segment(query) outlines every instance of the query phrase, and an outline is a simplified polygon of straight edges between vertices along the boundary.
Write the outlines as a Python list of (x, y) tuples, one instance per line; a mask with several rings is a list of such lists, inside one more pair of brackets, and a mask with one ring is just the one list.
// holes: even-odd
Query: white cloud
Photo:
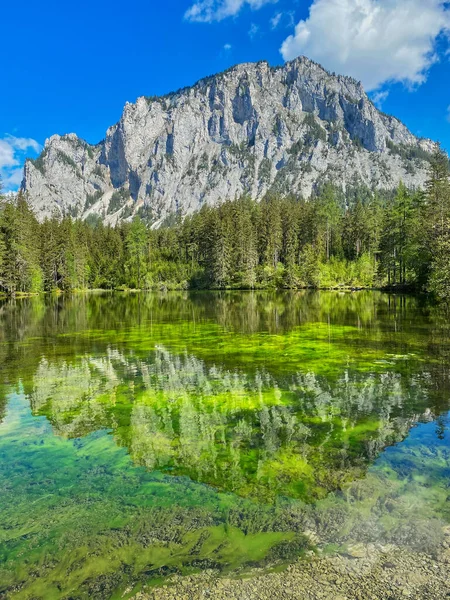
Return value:
[(385, 90), (383, 91), (378, 91), (372, 94), (372, 100), (375, 105), (380, 109), (381, 109), (384, 102), (387, 98), (389, 94), (389, 91)]
[(220, 21), (228, 17), (237, 15), (244, 6), (248, 6), (253, 10), (258, 10), (263, 6), (270, 3), (276, 3), (278, 0), (198, 0), (185, 13), (185, 19), (194, 22), (210, 23), (214, 21)]
[(37, 154), (41, 149), (40, 144), (35, 139), (17, 137), (9, 135), (5, 135), (0, 141), (0, 174), (2, 178), (4, 191), (16, 190), (20, 184), (22, 177), (22, 168), (26, 153), (30, 150)]
[(295, 15), (294, 11), (289, 11), (285, 12), (276, 12), (270, 20), (271, 27), (273, 30), (276, 29), (282, 25), (284, 29), (285, 28), (293, 28), (295, 24)]
[(260, 29), (259, 26), (254, 23), (252, 23), (248, 32), (249, 37), (252, 39), (254, 39), (259, 32)]
[(23, 176), (23, 167), (18, 167), (9, 171), (6, 176), (3, 180), (3, 187), (6, 192), (11, 191), (16, 191), (19, 187), (21, 183)]
[(399, 81), (411, 86), (421, 84), (426, 80), (428, 70), (438, 59), (434, 46), (437, 37), (443, 33), (448, 36), (450, 28), (450, 10), (445, 0), (314, 0), (310, 8), (309, 17), (297, 24), (294, 35), (289, 36), (283, 43), (280, 50), (286, 61), (303, 54), (320, 63), (329, 70), (353, 76), (362, 82), (367, 90), (378, 89), (383, 83)]
[(226, 43), (225, 45), (224, 43), (223, 49), (226, 51), (230, 51), (232, 49), (232, 45), (228, 43)]
[(278, 26), (282, 17), (282, 13), (280, 12), (275, 14), (274, 15), (270, 20), (272, 28), (272, 29), (276, 29)]
[(294, 27), (295, 23), (295, 15), (294, 11), (290, 11), (286, 13), (285, 12), (288, 22), (288, 27)]

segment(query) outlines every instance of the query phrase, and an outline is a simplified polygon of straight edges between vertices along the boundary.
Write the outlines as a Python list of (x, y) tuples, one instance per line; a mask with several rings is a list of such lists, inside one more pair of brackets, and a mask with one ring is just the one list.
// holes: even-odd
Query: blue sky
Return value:
[(274, 66), (302, 53), (323, 64), (327, 69), (359, 78), (384, 111), (399, 117), (417, 135), (439, 140), (450, 151), (450, 3), (439, 0), (222, 0), (132, 0), (128, 3), (99, 0), (80, 0), (76, 3), (64, 3), (45, 0), (40, 3), (24, 0), (3, 5), (0, 51), (2, 57), (0, 107), (0, 171), (6, 189), (17, 189), (25, 156), (35, 156), (49, 135), (74, 132), (93, 144), (104, 138), (107, 127), (119, 120), (125, 101), (135, 101), (139, 95), (159, 95), (193, 83), (200, 78), (223, 70), (236, 63), (266, 59)]

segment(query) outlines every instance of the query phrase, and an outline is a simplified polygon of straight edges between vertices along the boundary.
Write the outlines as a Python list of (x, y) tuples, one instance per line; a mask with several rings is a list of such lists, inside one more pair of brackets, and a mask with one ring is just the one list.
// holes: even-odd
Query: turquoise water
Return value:
[(450, 472), (449, 417), (449, 334), (447, 314), (416, 299), (368, 293), (354, 294), (318, 293), (99, 294), (25, 299), (0, 304), (0, 598), (120, 598), (159, 583), (172, 573), (189, 573), (208, 568), (241, 573), (252, 566), (284, 564), (310, 552), (343, 552), (354, 542), (392, 544), (432, 553), (442, 539), (442, 528), (450, 521), (448, 484)]

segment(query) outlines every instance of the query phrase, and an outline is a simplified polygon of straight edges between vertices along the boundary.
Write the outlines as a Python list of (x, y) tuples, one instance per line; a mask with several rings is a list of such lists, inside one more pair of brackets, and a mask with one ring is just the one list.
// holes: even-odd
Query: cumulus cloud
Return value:
[(7, 135), (0, 140), (0, 173), (5, 191), (13, 191), (17, 189), (20, 184), (22, 177), (22, 168), (26, 153), (30, 150), (36, 153), (40, 152), (41, 148), (40, 144), (36, 140), (29, 138), (24, 138)]
[(283, 43), (280, 50), (286, 61), (303, 54), (320, 63), (329, 70), (353, 76), (362, 82), (367, 90), (375, 90), (386, 82), (401, 82), (410, 86), (419, 85), (426, 80), (428, 70), (438, 59), (435, 49), (436, 38), (443, 34), (449, 37), (450, 25), (450, 11), (447, 1), (441, 0), (314, 0), (310, 8), (309, 17), (297, 24), (294, 35), (290, 35)]
[(223, 49), (226, 51), (230, 51), (232, 49), (232, 45), (228, 43), (226, 43), (225, 45), (224, 43)]
[(194, 22), (210, 23), (214, 21), (220, 21), (228, 17), (237, 15), (244, 6), (248, 6), (253, 10), (257, 10), (267, 4), (276, 3), (278, 0), (198, 0), (185, 13), (185, 19)]

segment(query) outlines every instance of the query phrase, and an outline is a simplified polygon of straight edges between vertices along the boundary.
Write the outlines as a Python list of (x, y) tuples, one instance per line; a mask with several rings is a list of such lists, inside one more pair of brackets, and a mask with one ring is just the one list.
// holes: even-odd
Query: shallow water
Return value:
[(442, 527), (450, 521), (450, 436), (448, 432), (450, 401), (450, 333), (448, 314), (413, 297), (404, 298), (374, 293), (241, 293), (97, 294), (17, 300), (0, 304), (0, 598), (121, 598), (159, 582), (170, 573), (188, 573), (211, 567), (226, 571), (288, 562), (307, 552), (347, 552), (356, 542), (390, 544), (432, 552), (442, 540)]

